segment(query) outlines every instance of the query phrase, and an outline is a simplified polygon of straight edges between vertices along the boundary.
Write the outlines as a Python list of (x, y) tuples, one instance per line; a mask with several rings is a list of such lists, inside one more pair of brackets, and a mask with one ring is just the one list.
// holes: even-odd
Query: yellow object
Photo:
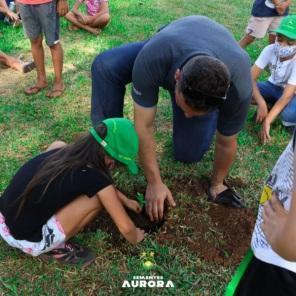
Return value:
[(145, 261), (143, 264), (143, 267), (146, 269), (150, 269), (154, 266), (153, 262), (149, 261)]
[(264, 204), (265, 202), (271, 198), (272, 194), (272, 188), (267, 185), (265, 185), (262, 192), (260, 200), (260, 204)]

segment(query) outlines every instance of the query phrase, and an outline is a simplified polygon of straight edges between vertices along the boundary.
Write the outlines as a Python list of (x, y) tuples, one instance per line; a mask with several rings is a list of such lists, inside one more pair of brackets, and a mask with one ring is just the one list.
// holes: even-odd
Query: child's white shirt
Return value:
[(251, 246), (254, 253), (255, 257), (264, 262), (272, 264), (289, 270), (296, 273), (296, 262), (291, 262), (284, 259), (273, 251), (266, 239), (261, 227), (263, 220), (262, 213), (263, 215), (263, 205), (271, 196), (273, 191), (277, 192), (279, 198), (286, 210), (289, 210), (292, 198), (294, 174), (294, 153), (292, 147), (292, 139), (278, 160), (269, 177), (265, 185), (261, 196), (257, 219), (252, 237)]
[(271, 44), (264, 48), (255, 63), (260, 69), (265, 69), (268, 65), (271, 74), (268, 79), (268, 81), (275, 85), (283, 87), (287, 84), (296, 85), (296, 62), (295, 58), (286, 61), (280, 62), (279, 58), (275, 54), (275, 44)]

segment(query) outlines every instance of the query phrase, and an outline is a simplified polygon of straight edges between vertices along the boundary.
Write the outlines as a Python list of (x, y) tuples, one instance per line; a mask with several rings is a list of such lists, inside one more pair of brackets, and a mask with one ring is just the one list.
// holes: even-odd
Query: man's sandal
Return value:
[(210, 192), (210, 186), (208, 186), (205, 191), (208, 197), (208, 201), (223, 205), (228, 207), (239, 208), (245, 208), (245, 206), (242, 201), (240, 196), (233, 190), (230, 188), (228, 188), (217, 195), (215, 199)]
[(91, 264), (95, 259), (95, 258), (89, 249), (78, 245), (71, 242), (67, 242), (63, 248), (59, 248), (53, 249), (53, 250), (46, 253), (40, 255), (39, 257), (42, 261), (47, 263), (54, 260), (63, 265), (67, 265), (83, 267), (84, 268)]

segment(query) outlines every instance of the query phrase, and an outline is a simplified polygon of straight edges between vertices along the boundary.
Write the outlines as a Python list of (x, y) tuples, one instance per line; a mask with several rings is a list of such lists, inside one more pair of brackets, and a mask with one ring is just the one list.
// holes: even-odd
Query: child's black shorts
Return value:
[(296, 273), (290, 271), (286, 269), (270, 264), (261, 261), (254, 257), (253, 257), (236, 291), (235, 296), (292, 296), (296, 295)]

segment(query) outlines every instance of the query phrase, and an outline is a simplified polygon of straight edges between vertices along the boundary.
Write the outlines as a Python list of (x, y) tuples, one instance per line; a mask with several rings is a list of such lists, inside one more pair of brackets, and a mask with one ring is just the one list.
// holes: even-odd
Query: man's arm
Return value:
[(275, 194), (273, 194), (272, 198), (264, 204), (263, 222), (261, 226), (267, 240), (270, 244), (273, 250), (282, 257), (287, 260), (296, 262), (296, 169), (295, 152), (294, 154), (294, 180), (292, 196), (290, 211), (288, 212), (285, 210)]
[(138, 134), (140, 143), (139, 152), (140, 161), (143, 167), (147, 181), (146, 196), (145, 194), (146, 202), (146, 210), (152, 222), (153, 221), (157, 221), (163, 219), (164, 202), (166, 198), (171, 206), (176, 206), (170, 191), (162, 181), (156, 157), (154, 134), (154, 129), (153, 125), (156, 112), (156, 107), (146, 108), (142, 107), (134, 102), (134, 115), (135, 127)]
[(227, 175), (229, 170), (235, 159), (237, 147), (237, 135), (227, 136), (223, 136), (221, 133), (217, 132), (216, 139), (215, 154), (214, 167), (210, 190), (213, 197), (215, 197), (227, 188), (223, 183), (224, 180)]

